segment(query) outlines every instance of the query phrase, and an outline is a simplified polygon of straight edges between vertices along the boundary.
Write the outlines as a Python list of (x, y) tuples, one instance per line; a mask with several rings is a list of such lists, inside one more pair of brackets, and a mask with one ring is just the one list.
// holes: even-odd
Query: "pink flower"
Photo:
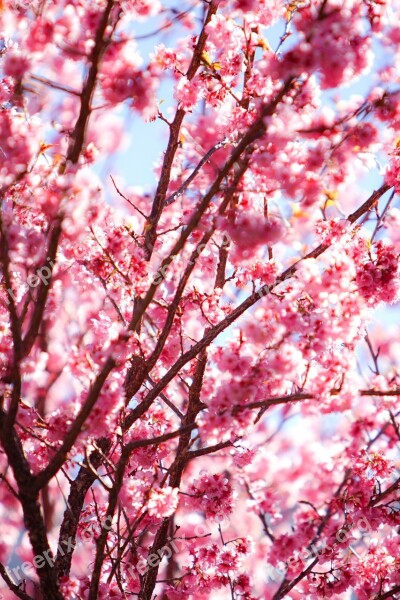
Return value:
[(391, 473), (394, 467), (386, 457), (382, 453), (376, 452), (368, 453), (364, 450), (361, 450), (359, 455), (356, 460), (354, 468), (355, 472), (361, 476), (369, 479), (372, 477), (387, 478)]
[(20, 80), (30, 68), (30, 61), (28, 57), (21, 52), (16, 50), (11, 50), (6, 53), (3, 65), (3, 69), (5, 74), (17, 80)]
[(53, 39), (54, 31), (54, 23), (44, 18), (38, 18), (33, 24), (30, 28), (26, 43), (28, 49), (33, 52), (37, 52), (43, 50), (45, 46), (51, 43)]
[(174, 488), (167, 486), (168, 487), (157, 489), (151, 489), (150, 496), (147, 505), (149, 515), (154, 516), (160, 519), (170, 516), (175, 513), (179, 502), (179, 488)]
[(231, 485), (227, 479), (222, 475), (215, 474), (213, 475), (206, 473), (200, 479), (194, 480), (189, 489), (187, 495), (185, 495), (186, 503), (196, 509), (201, 510), (205, 513), (206, 518), (223, 518), (229, 515), (233, 509), (233, 505), (234, 493)]
[(166, 48), (163, 44), (159, 44), (161, 45), (156, 46), (154, 53), (152, 57), (160, 66), (163, 69), (169, 69), (173, 70), (177, 68), (180, 64), (176, 50), (170, 48)]
[(388, 185), (392, 187), (393, 186), (397, 194), (400, 190), (400, 147), (396, 147), (396, 149), (391, 153), (390, 162), (386, 170), (385, 178)]
[(122, 0), (122, 5), (124, 10), (129, 14), (132, 12), (137, 16), (141, 18), (149, 17), (155, 15), (160, 12), (162, 8), (162, 4), (157, 0)]
[(201, 79), (195, 78), (189, 81), (185, 75), (179, 81), (175, 91), (175, 96), (179, 102), (179, 106), (182, 110), (189, 111), (193, 110), (200, 98), (204, 96), (204, 90), (201, 84)]
[(378, 240), (375, 246), (376, 256), (375, 260), (366, 261), (360, 264), (357, 269), (356, 281), (360, 294), (370, 303), (383, 301), (391, 303), (395, 302), (399, 295), (400, 287), (398, 256), (393, 247)]
[(246, 214), (242, 214), (236, 219), (235, 223), (230, 223), (226, 225), (226, 230), (234, 242), (236, 247), (233, 257), (234, 262), (252, 257), (261, 245), (268, 246), (277, 242), (283, 237), (283, 227), (281, 222), (275, 218), (271, 218), (267, 220), (260, 215), (255, 213)]

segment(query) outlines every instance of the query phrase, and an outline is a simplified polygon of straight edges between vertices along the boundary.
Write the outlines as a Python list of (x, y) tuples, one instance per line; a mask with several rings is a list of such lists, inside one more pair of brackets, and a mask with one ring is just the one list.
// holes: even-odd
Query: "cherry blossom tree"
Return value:
[[(394, 322), (399, 294), (400, 194), (400, 4), (395, 0), (115, 0), (1, 0), (0, 223), (1, 284), (0, 289), (0, 496), (1, 500), (0, 591), (2, 599), (257, 599), (352, 598), (381, 600), (400, 597), (399, 543), (400, 459), (400, 421), (399, 328)], [(152, 185), (136, 185), (135, 180), (146, 161), (142, 147), (145, 137), (160, 151)]]

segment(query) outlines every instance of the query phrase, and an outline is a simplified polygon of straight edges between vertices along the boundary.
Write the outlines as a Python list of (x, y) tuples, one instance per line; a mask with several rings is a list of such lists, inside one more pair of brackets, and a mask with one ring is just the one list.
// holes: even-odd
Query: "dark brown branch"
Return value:
[(59, 241), (62, 231), (62, 222), (63, 216), (59, 215), (51, 226), (48, 247), (46, 255), (47, 257), (42, 269), (46, 268), (49, 276), (42, 279), (35, 299), (35, 303), (29, 327), (23, 340), (23, 356), (28, 356), (36, 339), (39, 331), (46, 305), (47, 298), (50, 290), (51, 280), (54, 263), (56, 257)]
[[(130, 453), (125, 447), (122, 452), (121, 457), (117, 465), (115, 474), (114, 483), (109, 495), (107, 513), (106, 518), (110, 523), (114, 516), (117, 504), (119, 493), (123, 483), (123, 480), (126, 467), (129, 460)], [(89, 600), (97, 600), (99, 583), (103, 562), (105, 557), (104, 552), (107, 540), (108, 530), (103, 527), (96, 542), (96, 555), (92, 573), (89, 596)]]
[[(171, 172), (173, 163), (179, 144), (179, 139), (181, 127), (186, 114), (185, 110), (178, 108), (173, 121), (170, 126), (170, 132), (159, 181), (153, 202), (152, 209), (148, 221), (148, 226), (145, 236), (146, 259), (150, 261), (157, 235), (157, 226), (163, 210), (165, 200), (170, 182)], [(217, 3), (211, 1), (208, 10), (201, 32), (198, 38), (186, 76), (189, 81), (194, 77), (198, 69), (201, 64), (201, 60), (207, 37), (206, 28), (212, 17), (217, 12)]]
[[(319, 561), (319, 556), (317, 556), (311, 564), (296, 577), (293, 580), (289, 581), (285, 577), (276, 593), (274, 595), (272, 600), (280, 600), (302, 580), (312, 569)], [(331, 504), (330, 504), (318, 527), (316, 534), (307, 547), (307, 551), (311, 551), (323, 532), (329, 521), (334, 511)], [(338, 498), (342, 492), (345, 485), (346, 485), (351, 473), (350, 469), (346, 469), (343, 479), (334, 494), (333, 499), (334, 500)]]
[[(166, 397), (164, 393), (160, 393), (159, 396), (168, 407), (178, 416), (180, 420), (182, 420), (184, 416), (182, 412)], [(153, 388), (156, 384), (150, 376), (147, 376), (147, 381), (149, 381)]]
[(19, 586), (15, 584), (9, 576), (6, 569), (2, 563), (0, 563), (0, 574), (3, 579), (11, 591), (19, 598), (23, 600), (32, 600), (34, 599), (25, 592), (21, 590)]
[(370, 209), (374, 207), (379, 200), (391, 187), (387, 184), (383, 184), (378, 190), (374, 191), (372, 195), (355, 211), (350, 215), (347, 218), (348, 221), (353, 224), (363, 215), (369, 211)]
[(57, 90), (62, 91), (69, 94), (74, 95), (79, 97), (81, 95), (79, 91), (73, 89), (67, 86), (60, 84), (42, 76), (38, 76), (34, 74), (29, 74), (30, 78), (37, 82)]
[[(18, 488), (18, 493), (23, 512), (24, 522), (34, 555), (49, 557), (43, 568), (37, 570), (42, 592), (46, 592), (48, 600), (62, 600), (52, 562), (52, 557), (46, 534), (46, 530), (37, 495), (33, 490), (33, 477), (20, 440), (15, 430), (14, 425), (20, 399), (21, 383), (19, 364), (23, 354), (23, 343), (21, 337), (20, 325), (13, 297), (10, 293), (9, 308), (14, 346), (14, 355), (12, 373), (13, 389), (9, 411), (7, 415), (1, 409), (0, 416), (0, 437), (3, 448), (14, 475)], [(10, 267), (7, 241), (5, 232), (1, 221), (1, 252), (3, 263), (3, 270), (4, 278), (8, 291), (12, 292), (9, 268)]]
[[(193, 347), (182, 355), (149, 393), (144, 401), (134, 409), (131, 412), (127, 417), (124, 424), (124, 428), (128, 428), (139, 418), (144, 414), (157, 396), (185, 365), (198, 355), (201, 350), (209, 346), (216, 337), (217, 337), (243, 314), (263, 297), (269, 294), (279, 285), (294, 275), (298, 266), (301, 262), (310, 258), (315, 258), (323, 254), (330, 246), (321, 244), (300, 259), (280, 274), (273, 284), (263, 286), (258, 290), (254, 292), (221, 321), (216, 325), (210, 328), (201, 340), (192, 346)], [(376, 201), (378, 192), (374, 192), (370, 198), (362, 205), (363, 212), (367, 212)], [(362, 214), (359, 209), (349, 216), (353, 224)], [(386, 190), (386, 186), (382, 185), (379, 192), (381, 196)]]
[(38, 500), (38, 494), (33, 485), (34, 478), (32, 474), (20, 440), (13, 427), (11, 429), (7, 427), (6, 413), (0, 411), (0, 436), (2, 445), (18, 486), (18, 492), (24, 516), (24, 522), (29, 538), (34, 556), (48, 557), (43, 566), (37, 571), (43, 596), (48, 600), (64, 600), (59, 590), (52, 554), (47, 538), (45, 525)]
[[(273, 596), (272, 600), (280, 600), (286, 596), (289, 591), (299, 583), (302, 579), (308, 575), (308, 574), (314, 567), (319, 561), (319, 557), (316, 557), (312, 563), (305, 569), (294, 579), (289, 583), (283, 586), (281, 585), (277, 592)], [(284, 580), (283, 584), (286, 581)]]
[[(203, 407), (200, 397), (207, 360), (207, 355), (205, 349), (199, 355), (192, 382), (189, 388), (189, 398), (188, 407), (183, 424), (184, 428), (195, 422), (196, 417)], [(179, 442), (174, 461), (170, 468), (169, 477), (169, 485), (174, 488), (179, 488), (184, 470), (188, 462), (188, 453), (191, 437), (191, 431), (187, 430), (182, 432), (179, 437)], [(153, 592), (156, 584), (159, 565), (153, 567), (151, 564), (141, 582), (141, 588), (139, 594), (139, 600), (146, 600), (152, 598)], [(168, 532), (173, 519), (173, 515), (164, 519), (155, 536), (149, 555), (156, 554), (167, 544)]]
[(190, 451), (187, 454), (189, 460), (216, 452), (222, 449), (234, 446), (234, 442), (230, 441), (223, 442), (207, 447), (196, 450)]
[[(329, 521), (334, 511), (334, 510), (330, 504), (327, 510), (321, 521), (320, 525), (319, 525), (315, 536), (309, 545), (307, 549), (312, 549), (313, 545), (317, 542), (323, 532)], [(346, 469), (344, 474), (343, 479), (334, 494), (333, 499), (336, 500), (341, 494), (350, 477), (351, 473), (351, 469)]]
[[(299, 393), (275, 398), (271, 398), (247, 404), (248, 405), (239, 405), (234, 408), (234, 413), (247, 409), (251, 409), (264, 407), (268, 408), (268, 407), (291, 402), (317, 398), (316, 396), (308, 393)], [(384, 391), (380, 390), (360, 390), (359, 393), (362, 396), (400, 396), (400, 390), (388, 390)], [(330, 395), (338, 395), (338, 390), (332, 390)]]
[(238, 405), (233, 408), (232, 413), (235, 414), (242, 411), (247, 409), (264, 408), (268, 408), (272, 406), (276, 406), (282, 404), (286, 404), (291, 402), (295, 402), (314, 398), (313, 394), (301, 393), (279, 397), (266, 399), (254, 402), (248, 404), (244, 404)]
[(177, 198), (183, 194), (189, 186), (192, 181), (193, 181), (203, 165), (207, 162), (216, 151), (224, 147), (228, 142), (224, 140), (216, 144), (204, 155), (192, 172), (180, 187), (164, 201), (164, 207), (166, 207), (173, 203), (175, 200)]
[(130, 359), (124, 382), (125, 402), (125, 406), (127, 406), (132, 398), (140, 388), (147, 377), (148, 373), (147, 365), (145, 359), (139, 355), (133, 355)]
[[(247, 409), (264, 408), (269, 408), (277, 405), (311, 399), (316, 399), (315, 395), (307, 393), (299, 393), (290, 395), (267, 399), (254, 402), (247, 404), (241, 404), (234, 407), (232, 411), (233, 414)], [(362, 396), (400, 396), (400, 390), (388, 390), (384, 391), (380, 390), (360, 390), (359, 393)], [(330, 391), (331, 395), (338, 395), (338, 390), (335, 389)]]
[(143, 217), (147, 220), (148, 216), (143, 213), (135, 204), (120, 191), (115, 182), (114, 178), (110, 175), (111, 180), (115, 189), (119, 196), (123, 198), (126, 201)]
[(228, 259), (229, 251), (229, 243), (220, 246), (219, 251), (219, 256), (216, 273), (214, 288), (218, 288), (222, 289), (224, 287), (226, 280), (226, 268)]
[(234, 165), (238, 163), (245, 152), (256, 140), (265, 134), (267, 126), (265, 122), (266, 117), (273, 115), (278, 105), (293, 86), (293, 78), (289, 78), (284, 84), (273, 100), (263, 107), (258, 118), (242, 137), (233, 150), (230, 156), (205, 195), (183, 231), (167, 257), (164, 258), (158, 271), (144, 298), (140, 300), (137, 310), (135, 310), (129, 326), (129, 330), (135, 330), (156, 292), (175, 256), (180, 253), (191, 233), (199, 223), (203, 215), (213, 198), (220, 190), (220, 186), (231, 170)]
[(109, 22), (111, 12), (114, 6), (114, 0), (108, 0), (95, 36), (95, 42), (90, 57), (90, 66), (87, 77), (80, 95), (81, 99), (81, 103), (79, 115), (72, 134), (67, 154), (66, 161), (75, 164), (78, 162), (84, 143), (86, 131), (92, 109), (91, 106), (92, 100), (95, 90), (100, 62), (108, 43), (104, 38), (105, 33)]
[(371, 389), (373, 390), (362, 390), (358, 393), (363, 396), (375, 396), (379, 397), (390, 396), (400, 396), (400, 389), (390, 390), (375, 390)]
[[(266, 518), (266, 514), (262, 511), (258, 513), (258, 516), (263, 526), (263, 529), (268, 538), (269, 538), (271, 542), (274, 542), (274, 536), (268, 525)], [(251, 500), (255, 500), (254, 496), (251, 491), (250, 486), (248, 482), (246, 482), (245, 485), (246, 490)]]
[(180, 12), (173, 17), (168, 20), (161, 26), (157, 28), (157, 29), (145, 34), (135, 36), (135, 41), (139, 41), (148, 39), (152, 37), (157, 36), (162, 32), (171, 28), (175, 22), (177, 22), (181, 20), (195, 8), (195, 2), (191, 7), (184, 11)]
[[(175, 316), (181, 301), (184, 290), (199, 258), (214, 234), (217, 227), (215, 218), (213, 224), (204, 234), (200, 241), (192, 252), (182, 276), (177, 287), (174, 297), (168, 308), (167, 318), (163, 328), (160, 334), (155, 348), (146, 363), (149, 373), (154, 366), (163, 349), (174, 321)], [(250, 152), (246, 160), (243, 160), (235, 175), (232, 184), (226, 192), (222, 203), (218, 211), (218, 215), (223, 215), (229, 205), (242, 177), (247, 170), (250, 157)]]
[(373, 600), (380, 600), (393, 599), (394, 595), (395, 594), (400, 593), (400, 585), (398, 585), (394, 587), (389, 591), (384, 593), (380, 593), (375, 596)]
[(392, 485), (388, 488), (382, 492), (373, 496), (369, 504), (370, 506), (374, 506), (380, 502), (382, 500), (400, 488), (400, 477), (398, 477)]
[(10, 430), (13, 426), (17, 414), (21, 391), (21, 383), (20, 363), (22, 356), (22, 343), (20, 323), (13, 294), (10, 272), (10, 262), (7, 232), (3, 224), (2, 218), (0, 216), (0, 233), (1, 237), (0, 244), (0, 254), (3, 265), (3, 274), (6, 291), (8, 297), (7, 301), (10, 318), (13, 343), (13, 361), (10, 374), (12, 383), (13, 384), (9, 409), (7, 417), (7, 425), (6, 430)]
[[(119, 493), (123, 482), (124, 473), (129, 460), (130, 455), (135, 449), (152, 445), (157, 445), (181, 435), (183, 433), (189, 432), (197, 426), (192, 423), (175, 431), (150, 439), (140, 440), (136, 440), (129, 443), (122, 449), (121, 456), (116, 468), (114, 483), (109, 495), (108, 506), (105, 521), (110, 522), (114, 516), (117, 505)], [(97, 600), (101, 571), (104, 559), (104, 551), (107, 539), (108, 530), (103, 527), (96, 542), (96, 555), (91, 582), (89, 596), (88, 600)]]
[(1, 234), (0, 246), (1, 258), (3, 266), (2, 273), (3, 271), (4, 282), (6, 290), (8, 296), (7, 300), (8, 308), (10, 314), (11, 326), (11, 330), (13, 342), (14, 355), (19, 361), (22, 353), (22, 345), (20, 325), (19, 319), (14, 299), (10, 273), (10, 267), (9, 250), (7, 236), (7, 232), (3, 225), (2, 217), (0, 220), (0, 236)]
[[(69, 576), (71, 566), (73, 551), (68, 551), (67, 548), (74, 548), (79, 520), (82, 510), (86, 494), (89, 489), (95, 481), (96, 476), (92, 469), (89, 468), (88, 464), (84, 464), (80, 469), (75, 480), (72, 482), (59, 534), (58, 549), (55, 564), (57, 572), (58, 578)], [(97, 442), (98, 449), (94, 450), (89, 457), (90, 464), (93, 469), (99, 468), (102, 463), (104, 455), (108, 453), (111, 447), (111, 441), (106, 438), (100, 438)]]
[(67, 459), (69, 452), (73, 446), (81, 430), (84, 423), (90, 414), (100, 394), (102, 388), (109, 374), (115, 366), (116, 363), (114, 357), (109, 357), (105, 363), (90, 389), (86, 400), (74, 422), (65, 437), (62, 445), (45, 469), (38, 474), (35, 479), (34, 488), (38, 491), (46, 484), (50, 481), (63, 465)]

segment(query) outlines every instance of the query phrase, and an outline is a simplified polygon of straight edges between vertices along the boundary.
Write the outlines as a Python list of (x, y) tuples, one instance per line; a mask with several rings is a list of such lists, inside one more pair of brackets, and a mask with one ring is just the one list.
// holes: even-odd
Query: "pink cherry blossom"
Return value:
[(150, 497), (148, 503), (148, 511), (151, 516), (156, 516), (159, 518), (168, 517), (175, 513), (179, 500), (178, 496), (179, 490), (176, 488), (167, 487), (159, 490), (151, 490)]
[(0, 597), (92, 600), (128, 597), (189, 600), (338, 599), (382, 600), (399, 594), (400, 383), (399, 344), (400, 160), (399, 3), (347, 0), (284, 1), (216, 0), (193, 4), (143, 0), (9, 0), (0, 2), (0, 438)]

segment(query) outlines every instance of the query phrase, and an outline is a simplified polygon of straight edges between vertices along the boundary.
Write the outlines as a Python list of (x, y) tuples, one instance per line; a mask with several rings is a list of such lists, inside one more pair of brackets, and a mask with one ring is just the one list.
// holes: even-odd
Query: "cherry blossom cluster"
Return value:
[[(318, 598), (382, 600), (399, 594), (400, 384), (398, 308), (400, 235), (400, 92), (397, 86), (400, 50), (399, 5), (385, 0), (185, 0), (181, 3), (144, 0), (5, 0), (0, 3), (0, 359), (0, 593), (3, 599), (92, 600), (136, 596), (141, 600), (161, 597), (169, 600)], [(155, 163), (145, 150), (148, 139), (159, 155)]]
[(383, 301), (391, 303), (397, 300), (399, 292), (399, 283), (398, 263), (399, 257), (394, 248), (385, 244), (381, 241), (378, 241), (375, 248), (376, 256), (375, 260), (366, 261), (358, 270), (356, 277), (356, 282), (361, 295), (365, 297), (369, 302), (378, 303)]

